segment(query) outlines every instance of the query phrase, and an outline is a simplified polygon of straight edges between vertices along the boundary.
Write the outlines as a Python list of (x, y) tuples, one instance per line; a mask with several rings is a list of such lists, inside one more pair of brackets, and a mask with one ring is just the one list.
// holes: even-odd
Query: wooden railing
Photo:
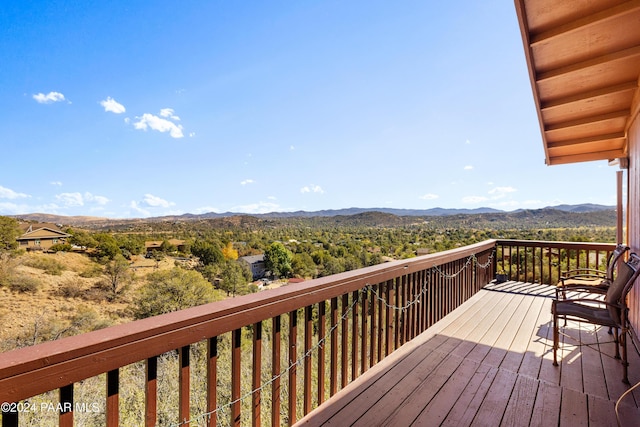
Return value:
[[(392, 262), (141, 320), (89, 333), (0, 354), (0, 400), (3, 404), (2, 426), (18, 425), (19, 417), (34, 424), (85, 425), (232, 425), (291, 424), (402, 345), (448, 314), (494, 278), (496, 242), (492, 240), (453, 250), (406, 260)], [(90, 385), (98, 382), (97, 392), (91, 393)]]
[(508, 280), (536, 283), (553, 284), (558, 283), (561, 272), (578, 268), (590, 268), (604, 270), (608, 259), (615, 247), (613, 243), (561, 242), (530, 241), (524, 240), (498, 240), (496, 244), (496, 272), (505, 274)]

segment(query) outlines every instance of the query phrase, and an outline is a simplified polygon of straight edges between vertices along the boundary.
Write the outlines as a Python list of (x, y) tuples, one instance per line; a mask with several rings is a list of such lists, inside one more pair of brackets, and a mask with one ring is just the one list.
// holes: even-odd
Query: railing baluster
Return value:
[(393, 297), (392, 280), (388, 280), (386, 283), (386, 299), (387, 303), (385, 316), (386, 326), (385, 344), (385, 348), (384, 357), (388, 356), (391, 352), (391, 346), (393, 334), (393, 330), (392, 311), (389, 305), (393, 302)]
[(346, 315), (349, 303), (349, 298), (348, 294), (342, 295), (341, 308), (341, 382), (340, 382), (342, 389), (347, 385), (348, 379), (348, 368), (349, 364), (348, 357), (349, 332), (348, 319)]
[(289, 397), (288, 408), (288, 425), (293, 425), (297, 419), (297, 415), (296, 411), (297, 407), (297, 363), (296, 365), (297, 357), (297, 310), (289, 312), (289, 354), (288, 361), (289, 359), (288, 393)]
[(312, 306), (305, 306), (305, 313), (304, 338), (304, 352), (305, 356), (304, 361), (304, 388), (303, 407), (304, 415), (308, 414), (311, 410), (312, 403), (311, 398), (312, 366), (312, 357), (310, 351), (312, 347), (313, 321), (313, 315), (312, 317), (313, 310)]
[(74, 392), (72, 384), (59, 388), (59, 399), (61, 410), (59, 416), (59, 427), (72, 427), (74, 422), (73, 418)]
[[(382, 298), (377, 298), (376, 304), (378, 308), (377, 312), (377, 316), (376, 327), (377, 331), (376, 335), (377, 337), (376, 356), (375, 363), (379, 362), (382, 358), (382, 351), (385, 330), (384, 326), (385, 324), (383, 319), (384, 315), (383, 305)], [(383, 295), (384, 290), (384, 286), (385, 285), (381, 284), (376, 285), (377, 295), (379, 296)]]
[(215, 427), (217, 424), (217, 412), (214, 411), (217, 407), (217, 366), (218, 350), (217, 346), (218, 342), (218, 337), (212, 337), (207, 340), (207, 412), (210, 414), (207, 418), (207, 427)]
[(352, 294), (352, 304), (353, 306), (351, 314), (352, 323), (351, 328), (351, 381), (355, 380), (358, 375), (358, 346), (359, 334), (358, 327), (359, 329), (358, 320), (358, 291), (354, 291)]
[(147, 359), (145, 365), (145, 426), (150, 427), (156, 426), (157, 422), (157, 363), (158, 359), (156, 355)]
[(368, 332), (369, 303), (369, 293), (366, 288), (362, 291), (361, 310), (361, 325), (360, 329), (361, 333), (361, 354), (360, 359), (361, 363), (360, 370), (362, 375), (367, 369), (368, 353), (369, 349)]
[(242, 329), (236, 329), (231, 332), (231, 415), (231, 425), (236, 426), (241, 426), (241, 404), (240, 400), (241, 392), (241, 353)]
[(337, 297), (331, 298), (331, 336), (330, 359), (330, 396), (333, 396), (337, 391), (337, 365), (338, 345), (337, 341), (338, 337), (337, 323), (338, 319), (338, 301)]
[[(325, 366), (325, 354), (326, 340), (318, 343), (318, 373), (317, 377), (318, 399), (318, 406), (324, 402), (325, 390), (325, 377), (326, 373)], [(326, 301), (321, 301), (318, 305), (318, 335), (319, 339), (324, 339), (326, 335)]]
[(12, 407), (14, 402), (6, 402), (11, 404), (7, 411), (4, 407), (1, 412), (2, 418), (2, 422), (1, 427), (18, 427), (19, 421), (19, 413), (16, 407)]
[(107, 376), (107, 390), (106, 413), (107, 426), (112, 427), (119, 427), (119, 369), (108, 371)]
[(252, 387), (252, 423), (253, 427), (261, 427), (261, 383), (262, 361), (262, 322), (255, 322), (253, 330), (253, 348)]
[(272, 376), (273, 380), (272, 385), (272, 407), (271, 416), (272, 426), (280, 426), (281, 389), (280, 370), (281, 350), (281, 316), (275, 316), (272, 320)]
[(180, 347), (179, 352), (179, 410), (179, 422), (188, 427), (190, 418), (190, 345)]

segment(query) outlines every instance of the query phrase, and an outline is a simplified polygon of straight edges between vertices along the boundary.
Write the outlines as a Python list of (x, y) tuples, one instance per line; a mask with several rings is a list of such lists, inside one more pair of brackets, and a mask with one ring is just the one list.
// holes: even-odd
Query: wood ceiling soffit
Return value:
[(605, 160), (619, 158), (627, 156), (624, 150), (610, 150), (608, 151), (592, 153), (583, 153), (574, 155), (558, 156), (554, 156), (549, 158), (548, 165), (555, 165), (575, 163), (590, 161)]
[(630, 115), (630, 110), (626, 109), (627, 110), (622, 110), (595, 116), (591, 116), (563, 122), (559, 122), (554, 124), (549, 124), (545, 126), (545, 131), (549, 131), (567, 128), (582, 126), (587, 124), (591, 124), (600, 122), (604, 122), (619, 118), (626, 118)]
[(622, 132), (614, 132), (602, 135), (597, 135), (589, 136), (582, 138), (568, 139), (564, 141), (556, 141), (548, 143), (549, 148), (563, 147), (569, 145), (575, 145), (586, 144), (594, 142), (603, 141), (608, 141), (623, 140), (626, 136), (625, 132), (621, 131)]
[(541, 102), (541, 110), (544, 112), (557, 108), (561, 108), (573, 104), (587, 101), (618, 94), (623, 95), (633, 95), (638, 87), (638, 83), (635, 79), (621, 84), (608, 87), (600, 88), (584, 92), (550, 101)]
[(603, 55), (583, 61), (565, 66), (538, 74), (536, 81), (539, 84), (545, 81), (565, 76), (571, 73), (574, 73), (592, 68), (601, 67), (606, 64), (610, 64), (613, 66), (618, 66), (613, 63), (616, 62), (625, 61), (640, 58), (640, 46), (636, 46), (634, 47)]
[(626, 2), (610, 8), (582, 18), (576, 19), (548, 30), (540, 32), (531, 36), (530, 45), (532, 46), (551, 39), (563, 34), (568, 34), (574, 31), (597, 24), (622, 17), (625, 15), (636, 12), (640, 10), (640, 0)]

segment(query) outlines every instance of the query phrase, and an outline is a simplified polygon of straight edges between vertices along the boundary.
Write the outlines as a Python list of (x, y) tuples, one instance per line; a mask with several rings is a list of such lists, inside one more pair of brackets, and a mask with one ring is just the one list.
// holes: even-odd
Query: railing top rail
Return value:
[(510, 239), (497, 239), (496, 241), (497, 245), (512, 246), (543, 247), (547, 248), (570, 249), (594, 250), (607, 251), (615, 249), (615, 243), (576, 242), (550, 241), (523, 240)]
[(455, 249), (405, 260), (400, 260), (317, 279), (276, 289), (239, 297), (115, 326), (92, 332), (45, 343), (0, 354), (0, 401), (16, 401), (124, 366), (211, 337), (360, 289), (369, 284), (375, 284), (477, 254), (495, 248), (496, 240), (486, 241)]

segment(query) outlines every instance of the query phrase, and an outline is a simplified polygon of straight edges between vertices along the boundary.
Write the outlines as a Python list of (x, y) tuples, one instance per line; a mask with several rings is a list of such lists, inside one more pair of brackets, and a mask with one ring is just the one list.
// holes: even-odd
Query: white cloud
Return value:
[(84, 194), (77, 192), (72, 193), (62, 193), (55, 196), (56, 199), (66, 207), (74, 207), (83, 206), (87, 203), (94, 203), (101, 206), (105, 205), (110, 201), (107, 197), (94, 195), (89, 192), (85, 192)]
[(65, 97), (62, 93), (56, 92), (49, 92), (48, 94), (40, 93), (33, 95), (33, 99), (37, 102), (43, 104), (47, 104), (57, 102), (65, 101)]
[(312, 193), (310, 192), (322, 194), (324, 193), (324, 191), (320, 186), (316, 185), (312, 185), (308, 186), (305, 186), (300, 189), (300, 192), (304, 194), (305, 193)]
[(111, 97), (107, 97), (107, 99), (101, 101), (100, 104), (105, 110), (105, 112), (111, 112), (117, 114), (121, 114), (125, 112), (126, 110), (124, 106), (116, 101), (112, 98)]
[(196, 133), (194, 132), (190, 132), (189, 135), (189, 137), (195, 137), (196, 135)]
[(178, 116), (174, 115), (174, 110), (170, 108), (165, 108), (160, 110), (160, 116), (164, 117), (165, 118), (169, 118), (176, 121), (180, 121), (180, 119)]
[(145, 194), (143, 201), (144, 204), (150, 207), (160, 207), (167, 208), (175, 205), (175, 203), (167, 201), (159, 197), (155, 196), (151, 194)]
[(142, 117), (137, 117), (138, 121), (133, 123), (135, 129), (146, 131), (149, 128), (163, 133), (165, 132), (169, 132), (170, 136), (174, 138), (181, 138), (184, 136), (181, 125), (177, 125), (170, 121), (148, 113), (144, 113)]
[(196, 208), (193, 213), (198, 214), (210, 213), (211, 212), (217, 213), (221, 213), (221, 210), (219, 208), (213, 207), (199, 207), (201, 208)]
[(150, 216), (151, 214), (151, 212), (140, 207), (136, 201), (131, 201), (130, 205), (129, 207), (136, 212), (137, 212), (143, 215), (144, 216)]
[(435, 194), (430, 194), (430, 193), (419, 197), (420, 199), (425, 200), (433, 200), (439, 198), (439, 196)]
[(488, 198), (487, 197), (479, 196), (467, 196), (462, 199), (462, 202), (466, 204), (471, 204), (480, 203), (488, 200)]
[(240, 182), (240, 184), (244, 186), (245, 185), (254, 183), (254, 180), (252, 179), (247, 179)]
[(488, 193), (493, 196), (492, 197), (493, 199), (497, 199), (505, 197), (508, 193), (512, 193), (518, 191), (514, 188), (509, 186), (510, 187), (496, 187), (488, 191)]
[(466, 165), (464, 168), (464, 170), (472, 170), (475, 168), (471, 165)]
[(230, 209), (232, 212), (249, 213), (257, 214), (268, 213), (280, 210), (280, 205), (273, 203), (260, 201), (256, 203), (244, 205), (236, 206)]
[(54, 186), (61, 186), (64, 184), (60, 181), (51, 181), (50, 184)]
[(30, 195), (23, 193), (19, 193), (7, 188), (0, 186), (0, 198), (11, 199), (27, 198), (31, 197)]

